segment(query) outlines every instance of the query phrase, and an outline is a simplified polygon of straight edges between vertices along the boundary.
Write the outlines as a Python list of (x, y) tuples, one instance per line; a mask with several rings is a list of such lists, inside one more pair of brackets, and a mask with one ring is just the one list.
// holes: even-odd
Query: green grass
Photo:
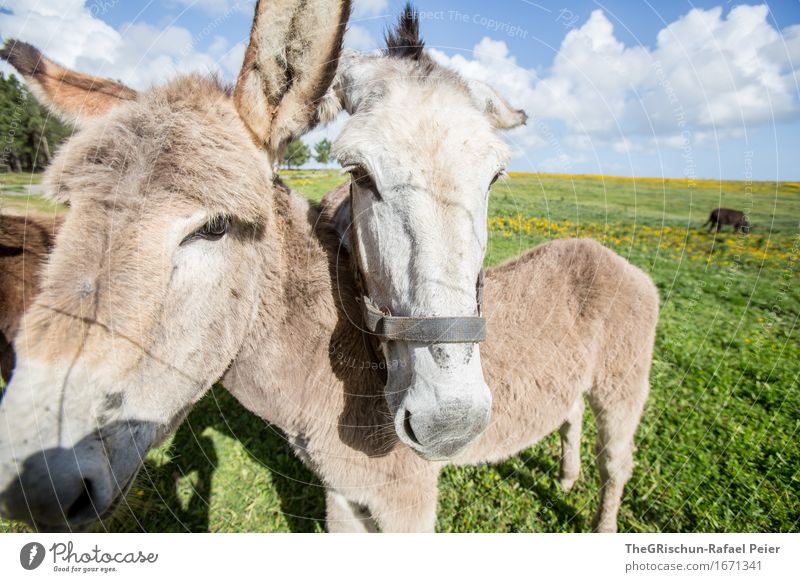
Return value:
[(19, 192), (24, 192), (26, 187), (30, 185), (37, 185), (41, 183), (42, 174), (21, 172), (23, 173), (0, 173), (0, 190)]
[[(0, 173), (0, 213), (27, 214), (45, 214), (62, 213), (66, 211), (66, 207), (60, 204), (50, 202), (36, 193), (29, 194), (29, 187), (41, 185), (42, 174), (28, 173)], [(282, 170), (281, 175), (282, 179), (292, 188), (302, 191), (312, 201), (319, 202), (325, 193), (344, 182), (347, 178), (341, 171), (337, 170)]]
[[(795, 184), (699, 183), (690, 188), (686, 183), (554, 176), (514, 175), (495, 186), (490, 207), (491, 234), (487, 262), (492, 265), (543, 241), (570, 235), (594, 236), (649, 273), (660, 289), (662, 305), (651, 384), (651, 395), (637, 437), (636, 469), (627, 489), (618, 521), (622, 531), (800, 531), (800, 334), (797, 327), (800, 310), (800, 188)], [(125, 506), (99, 529), (118, 531), (323, 531), (324, 497), (319, 481), (294, 457), (280, 432), (247, 412), (219, 386), (197, 405), (171, 441), (152, 453)], [(583, 474), (571, 493), (562, 493), (557, 484), (559, 443), (555, 434), (518, 456), (494, 467), (447, 468), (440, 480), (439, 531), (587, 531), (597, 502), (598, 478), (592, 451), (595, 427), (588, 411), (582, 444)], [(749, 210), (754, 227), (751, 235), (707, 234), (697, 228), (717, 205)], [(338, 173), (289, 172), (287, 182), (315, 200), (342, 179)], [(23, 531), (24, 527), (0, 522), (0, 530)]]
[(40, 183), (41, 184), (42, 174), (32, 173), (0, 173), (0, 213), (7, 213), (21, 215), (35, 214), (40, 215), (51, 215), (55, 213), (61, 213), (66, 211), (66, 207), (60, 204), (51, 202), (43, 198), (38, 193)]
[(346, 181), (349, 178), (341, 172), (340, 168), (335, 170), (282, 170), (279, 175), (289, 187), (301, 192), (310, 200), (314, 202), (319, 202), (326, 193)]
[(747, 212), (756, 232), (797, 232), (800, 219), (800, 183), (713, 181), (664, 180), (648, 178), (590, 177), (513, 173), (508, 180), (499, 182), (494, 188), (491, 215), (508, 215), (519, 211), (556, 221), (565, 219), (576, 222), (619, 222), (675, 226), (698, 225), (704, 223), (712, 209), (719, 207), (735, 208)]

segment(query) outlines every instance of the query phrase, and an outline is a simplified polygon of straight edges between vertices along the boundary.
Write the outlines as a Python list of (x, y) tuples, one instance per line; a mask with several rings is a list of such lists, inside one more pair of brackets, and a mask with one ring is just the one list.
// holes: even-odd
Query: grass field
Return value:
[[(619, 520), (620, 531), (800, 531), (800, 333), (797, 326), (800, 309), (800, 183), (752, 183), (515, 174), (495, 186), (491, 199), (489, 264), (495, 264), (543, 241), (572, 236), (589, 236), (603, 242), (649, 273), (659, 286), (662, 303), (650, 397), (637, 437), (636, 469), (626, 491)], [(320, 484), (291, 453), (280, 432), (247, 412), (218, 385), (202, 400), (169, 443), (152, 453), (124, 508), (97, 529), (116, 531), (322, 531), (325, 498)], [(583, 445), (583, 475), (571, 493), (563, 493), (557, 485), (559, 444), (555, 435), (498, 467), (446, 469), (440, 482), (439, 531), (587, 531), (597, 502), (598, 480), (592, 453), (594, 426), (590, 412), (586, 415)], [(709, 234), (698, 228), (717, 205), (747, 210), (754, 228), (750, 234)], [(315, 200), (344, 178), (337, 172), (293, 171), (283, 174), (289, 184)], [(21, 526), (0, 522), (0, 530), (21, 531)]]
[(0, 213), (7, 213), (21, 215), (26, 215), (30, 213), (49, 215), (53, 213), (60, 213), (66, 210), (64, 206), (42, 198), (41, 193), (41, 174), (13, 173), (0, 173)]

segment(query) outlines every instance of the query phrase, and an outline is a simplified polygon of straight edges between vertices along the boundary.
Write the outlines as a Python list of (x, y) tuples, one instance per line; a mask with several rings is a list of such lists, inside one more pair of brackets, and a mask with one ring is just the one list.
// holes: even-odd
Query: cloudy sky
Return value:
[[(435, 59), (469, 77), (490, 82), (514, 105), (525, 109), (531, 117), (527, 126), (506, 134), (515, 152), (511, 170), (653, 176), (775, 180), (800, 180), (800, 1), (743, 4), (728, 0), (683, 2), (674, 1), (506, 0), (495, 2), (454, 0), (419, 0), (423, 35)], [(95, 74), (114, 77), (140, 90), (185, 71), (214, 71), (232, 80), (240, 67), (252, 15), (252, 0), (0, 0), (0, 35), (30, 41), (61, 64)], [(355, 9), (346, 41), (350, 47), (369, 52), (380, 48), (383, 31), (400, 10), (402, 2), (391, 0), (354, 0)], [(308, 142), (337, 135), (341, 120), (306, 137)]]

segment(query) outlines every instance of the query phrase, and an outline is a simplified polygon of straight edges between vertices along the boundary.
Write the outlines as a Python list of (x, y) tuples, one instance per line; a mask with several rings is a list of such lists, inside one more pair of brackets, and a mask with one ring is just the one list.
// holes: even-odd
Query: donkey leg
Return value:
[[(617, 517), (621, 502), (624, 487), (632, 474), (634, 445), (633, 438), (641, 416), (648, 389), (647, 383), (640, 389), (623, 386), (621, 391), (607, 391), (589, 399), (597, 421), (598, 437), (596, 451), (601, 480), (600, 503), (593, 520), (593, 530), (600, 532), (617, 532)], [(619, 392), (624, 392), (628, 394), (627, 398), (620, 398)]]
[(326, 523), (328, 531), (332, 533), (370, 533), (377, 532), (377, 526), (369, 512), (364, 506), (353, 502), (334, 490), (328, 489), (326, 493)]
[(389, 490), (382, 491), (376, 500), (370, 506), (371, 511), (382, 531), (387, 533), (420, 532), (435, 532), (437, 497), (437, 478), (432, 481), (428, 480), (408, 483), (403, 487), (393, 487)]
[(559, 480), (561, 487), (568, 492), (573, 486), (580, 473), (580, 442), (584, 408), (585, 408), (582, 394), (575, 402), (566, 419), (559, 430), (561, 438), (562, 453)]

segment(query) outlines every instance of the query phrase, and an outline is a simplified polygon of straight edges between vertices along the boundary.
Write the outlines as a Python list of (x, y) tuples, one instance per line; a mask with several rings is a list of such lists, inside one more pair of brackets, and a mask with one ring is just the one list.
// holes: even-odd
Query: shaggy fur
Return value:
[(527, 116), (524, 111), (514, 108), (488, 84), (477, 81), (462, 81), (458, 76), (438, 65), (425, 51), (425, 44), (420, 35), (419, 14), (411, 3), (407, 3), (394, 29), (387, 30), (385, 37), (386, 48), (384, 52), (385, 57), (414, 62), (416, 77), (435, 82), (442, 76), (449, 77), (449, 83), (466, 84), (466, 88), (479, 110), (483, 111), (493, 119), (496, 128), (511, 128), (527, 122)]
[[(584, 395), (588, 398), (598, 422), (597, 450), (602, 486), (600, 504), (593, 524), (598, 531), (614, 531), (622, 490), (632, 470), (633, 437), (648, 393), (648, 379), (658, 311), (658, 294), (648, 276), (595, 241), (570, 239), (550, 242), (487, 272), (485, 298), (489, 334), (482, 348), (483, 367), (493, 394), (492, 422), (486, 432), (453, 463), (470, 464), (501, 461), (559, 429), (562, 441), (561, 485), (568, 490), (576, 482), (580, 465), (580, 438)], [(350, 224), (343, 219), (344, 190), (339, 190), (323, 200), (323, 215), (341, 237)], [(421, 482), (409, 486), (394, 484), (407, 504), (420, 503)], [(359, 530), (356, 514), (351, 517), (350, 525)], [(347, 276), (340, 268), (337, 285)], [(427, 522), (421, 514), (415, 528)], [(428, 495), (434, 495), (435, 487), (428, 488)]]
[[(294, 135), (301, 134), (317, 121), (317, 113), (320, 103), (333, 79), (350, 11), (350, 0), (315, 1), (315, 11), (305, 9), (304, 0), (258, 0), (250, 40), (234, 93), (234, 101), (257, 144), (266, 145), (269, 152), (277, 159), (281, 145)], [(332, 23), (343, 23), (335, 29), (335, 35), (319, 34)], [(262, 34), (270, 26), (274, 34)]]
[(19, 322), (26, 308), (32, 304), (33, 298), (38, 291), (41, 272), (54, 242), (55, 233), (63, 220), (59, 217), (38, 217), (31, 215), (24, 217), (4, 215), (0, 214), (0, 296), (0, 372), (4, 381), (9, 382), (15, 359), (12, 341), (19, 327)]
[[(490, 86), (471, 83), (428, 58), (419, 59), (391, 49), (400, 41), (421, 48), (418, 23), (409, 7), (390, 37), (386, 55), (343, 52), (334, 90), (350, 117), (336, 140), (334, 155), (352, 174), (352, 213), (356, 220), (353, 242), (362, 271), (365, 291), (377, 307), (399, 316), (474, 316), (476, 309), (475, 287), (487, 245), (488, 190), (493, 179), (503, 171), (511, 152), (496, 130), (516, 127), (524, 121), (525, 113), (511, 108)], [(480, 365), (480, 345), (467, 343), (440, 343), (430, 348), (416, 342), (393, 341), (380, 345), (387, 362), (404, 362), (388, 375), (385, 391), (400, 440), (428, 459), (451, 459), (488, 426), (492, 395)]]
[[(328, 526), (331, 531), (431, 531), (435, 525), (437, 482), (442, 463), (427, 462), (399, 442), (384, 399), (385, 368), (360, 330), (350, 260), (333, 227), (334, 205), (321, 212), (270, 179), (272, 159), (256, 148), (245, 123), (248, 116), (211, 83), (188, 77), (116, 107), (65, 145), (47, 175), (48, 189), (72, 204), (43, 277), (42, 290), (23, 319), (18, 367), (0, 407), (0, 514), (46, 528), (77, 527), (107, 513), (129, 486), (147, 449), (163, 440), (218, 377), (245, 407), (282, 429), (297, 452), (327, 487)], [(602, 496), (595, 523), (597, 530), (614, 531), (622, 488), (632, 469), (632, 438), (645, 401), (658, 305), (656, 290), (645, 274), (593, 241), (558, 241), (539, 248), (487, 274), (484, 303), (491, 333), (483, 347), (485, 371), (494, 394), (491, 427), (457, 459), (458, 463), (494, 462), (515, 453), (558, 428), (564, 444), (562, 484), (567, 487), (577, 478), (582, 396), (587, 395), (598, 420)], [(231, 228), (214, 242), (192, 236), (224, 214)], [(315, 9), (312, 1), (297, 10)]]
[[(436, 486), (441, 463), (425, 462), (398, 441), (386, 418), (382, 368), (367, 340), (353, 323), (358, 315), (352, 270), (346, 250), (341, 247), (334, 217), (342, 198), (340, 194), (326, 201), (321, 215), (296, 194), (286, 191), (277, 195), (272, 220), (275, 236), (261, 244), (260, 261), (249, 268), (263, 290), (258, 316), (223, 383), (248, 409), (282, 429), (300, 456), (328, 487), (328, 526), (331, 531), (430, 531), (435, 523)], [(582, 398), (587, 396), (598, 421), (598, 452), (603, 490), (594, 527), (613, 531), (622, 488), (631, 473), (633, 436), (645, 401), (658, 307), (657, 292), (648, 277), (612, 252), (592, 240), (563, 240), (545, 244), (487, 273), (485, 303), (491, 332), (483, 347), (484, 367), (494, 395), (491, 426), (455, 463), (468, 464), (501, 461), (559, 429), (563, 447), (561, 483), (568, 490), (578, 476)]]

